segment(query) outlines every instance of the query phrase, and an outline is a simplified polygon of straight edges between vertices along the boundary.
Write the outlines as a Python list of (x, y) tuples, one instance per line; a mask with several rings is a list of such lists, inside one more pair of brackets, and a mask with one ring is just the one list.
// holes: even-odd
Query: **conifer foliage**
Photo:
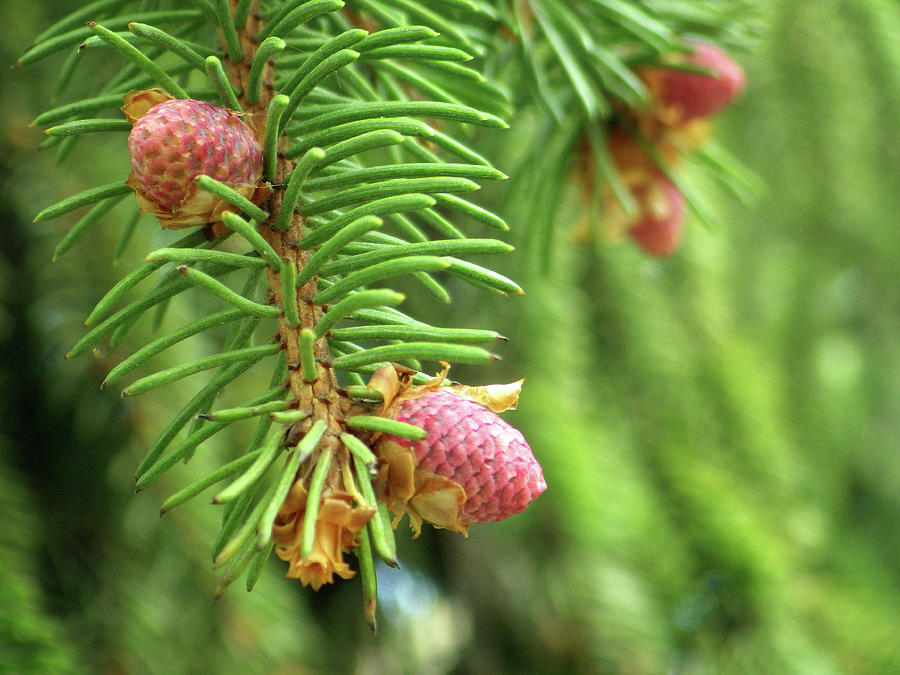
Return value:
[[(74, 16), (7, 39), (8, 88), (0, 179), (8, 179), (2, 271), (5, 403), (0, 455), (1, 556), (0, 672), (272, 672), (302, 668), (316, 672), (900, 672), (897, 467), (898, 297), (896, 278), (899, 157), (889, 123), (900, 105), (900, 10), (889, 0), (790, 3), (762, 0), (354, 0), (282, 32), (274, 24), (324, 3), (122, 0), (10, 3), (5, 14), (13, 31), (69, 6)], [(192, 175), (172, 201), (202, 211), (201, 224), (159, 223), (165, 212), (139, 215), (126, 140), (136, 125), (119, 112), (127, 92), (221, 110), (250, 128), (231, 137), (256, 170), (238, 177), (224, 154), (194, 170), (176, 145), (163, 168), (145, 155), (150, 175)], [(418, 540), (397, 539), (402, 570), (379, 570), (381, 621), (376, 639), (352, 612), (363, 585), (371, 618), (375, 597), (367, 550), (391, 558), (387, 509), (461, 530), (494, 511), (453, 509), (484, 478), (459, 458), (457, 440), (470, 437), (479, 453), (500, 438), (510, 475), (535, 469), (513, 433), (492, 415), (511, 404), (515, 386), (477, 390), (448, 382), (527, 378), (518, 413), (503, 414), (531, 444), (549, 488), (525, 513), (500, 524), (472, 524), (469, 539), (424, 527)], [(659, 77), (709, 75), (713, 69), (687, 62), (709, 43), (748, 69), (748, 91), (726, 116), (708, 108), (692, 120), (671, 106)], [(487, 347), (504, 355), (502, 363), (434, 376), (448, 353), (405, 351), (421, 343)], [(281, 365), (283, 337), (293, 330), (282, 282), (292, 271), (302, 292), (339, 294), (321, 305), (297, 300), (299, 372)], [(33, 93), (54, 87), (43, 157), (26, 140), (22, 110), (41, 111)], [(399, 249), (452, 264), (444, 271), (418, 268), (391, 281), (352, 275), (405, 260)], [(253, 590), (210, 603), (209, 547), (226, 584), (243, 573)], [(722, 145), (752, 165), (769, 188), (751, 210), (734, 203), (721, 187), (745, 198), (755, 186)], [(78, 319), (122, 275), (90, 319), (81, 359), (61, 369), (54, 360), (81, 337)], [(391, 182), (473, 180), (485, 187), (475, 198), (434, 184), (385, 195)], [(303, 378), (311, 345), (315, 383), (307, 408), (282, 383)], [(515, 254), (473, 257), (500, 217), (512, 227), (490, 245)], [(41, 214), (48, 221), (28, 229), (22, 218), (63, 195), (98, 186)], [(128, 478), (146, 449), (156, 453), (139, 472), (147, 493), (133, 499)], [(175, 366), (146, 397), (120, 402), (110, 389), (138, 396), (154, 372)], [(529, 293), (510, 302), (482, 290), (518, 292), (498, 271), (515, 278)], [(642, 211), (683, 229), (634, 228)], [(323, 587), (317, 594), (277, 578), (287, 570)], [(229, 8), (243, 59), (229, 60), (234, 35), (218, 19)], [(59, 174), (42, 175), (48, 153), (66, 161)], [(750, 10), (760, 10), (764, 39), (755, 45)], [(646, 259), (638, 243), (664, 253), (682, 241), (666, 260)], [(322, 242), (293, 248), (293, 228)], [(160, 526), (146, 513), (170, 494)], [(413, 439), (420, 427), (439, 435), (440, 446)], [(56, 240), (59, 264), (43, 266)], [(711, 233), (696, 227), (703, 219), (720, 221)], [(313, 503), (317, 530), (303, 528)], [(457, 403), (434, 415), (432, 400)], [(108, 372), (105, 393), (89, 389)], [(312, 530), (310, 554), (297, 557)]]

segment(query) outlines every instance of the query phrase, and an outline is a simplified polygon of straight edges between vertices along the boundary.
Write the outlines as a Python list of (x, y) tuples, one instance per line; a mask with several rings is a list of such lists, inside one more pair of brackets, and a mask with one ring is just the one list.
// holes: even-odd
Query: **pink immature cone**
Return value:
[(655, 97), (658, 105), (667, 116), (672, 116), (679, 124), (692, 119), (706, 117), (725, 107), (744, 90), (746, 82), (744, 71), (725, 51), (708, 42), (696, 41), (690, 44), (695, 51), (680, 56), (673, 61), (673, 65), (695, 66), (708, 70), (711, 74), (668, 68), (648, 68), (643, 71), (643, 75)]
[(447, 391), (432, 391), (422, 396), (405, 400), (396, 416), (397, 420), (421, 427), (428, 433), (427, 438), (413, 443), (393, 437), (388, 438), (413, 449), (418, 469), (436, 474), (460, 485), (467, 496), (459, 518), (466, 523), (499, 521), (522, 511), (547, 488), (541, 468), (521, 433), (500, 418), (497, 414), (480, 404)]
[(262, 148), (250, 127), (234, 112), (216, 105), (196, 100), (168, 100), (153, 107), (135, 122), (128, 140), (136, 191), (163, 212), (178, 213), (194, 190), (193, 179), (199, 175), (207, 175), (232, 187), (246, 188), (257, 185), (262, 172)]
[(629, 233), (639, 246), (652, 255), (660, 257), (671, 255), (678, 247), (680, 243), (685, 213), (685, 199), (678, 189), (669, 179), (661, 178), (637, 191), (636, 196), (642, 208), (642, 213), (635, 225), (630, 228)]

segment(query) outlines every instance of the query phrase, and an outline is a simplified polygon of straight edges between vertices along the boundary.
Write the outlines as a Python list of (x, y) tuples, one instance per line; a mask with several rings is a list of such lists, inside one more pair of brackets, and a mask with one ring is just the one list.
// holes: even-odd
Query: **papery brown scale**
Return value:
[(307, 491), (301, 479), (294, 483), (279, 512), (272, 530), (276, 555), (290, 564), (286, 577), (299, 579), (302, 585), (318, 590), (322, 585), (333, 583), (335, 575), (345, 579), (351, 578), (356, 574), (344, 559), (344, 554), (359, 546), (358, 534), (376, 512), (372, 507), (355, 506), (352, 496), (346, 493), (336, 492), (322, 498), (318, 509), (312, 550), (306, 558), (301, 557), (300, 550), (307, 499)]

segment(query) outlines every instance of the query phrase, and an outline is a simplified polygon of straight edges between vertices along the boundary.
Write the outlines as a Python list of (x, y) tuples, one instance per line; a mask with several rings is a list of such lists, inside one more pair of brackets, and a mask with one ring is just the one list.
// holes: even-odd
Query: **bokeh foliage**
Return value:
[[(190, 475), (203, 474), (205, 454), (138, 497), (128, 494), (132, 469), (173, 404), (163, 395), (122, 404), (112, 394), (96, 392), (105, 364), (62, 361), (86, 311), (117, 275), (108, 262), (119, 233), (99, 227), (75, 256), (48, 263), (62, 229), (59, 223), (29, 224), (39, 205), (119, 175), (124, 167), (97, 163), (97, 149), (52, 175), (52, 156), (33, 152), (40, 135), (27, 127), (52, 89), (54, 65), (3, 73), (2, 174), (5, 243), (1, 248), (3, 414), (0, 499), (0, 669), (21, 672), (374, 672), (883, 673), (900, 671), (900, 459), (900, 346), (897, 218), (900, 207), (900, 144), (893, 123), (900, 105), (900, 10), (888, 0), (829, 0), (813, 3), (760, 2), (765, 30), (757, 52), (737, 55), (748, 69), (750, 86), (743, 99), (718, 122), (719, 139), (759, 175), (767, 189), (749, 208), (711, 184), (703, 194), (719, 216), (716, 229), (690, 222), (684, 250), (667, 262), (650, 261), (627, 245), (573, 246), (567, 233), (586, 208), (573, 188), (554, 209), (554, 249), (547, 266), (506, 260), (528, 296), (496, 303), (460, 288), (449, 311), (505, 333), (511, 340), (502, 367), (465, 373), (473, 383), (527, 377), (520, 408), (508, 418), (524, 431), (545, 468), (549, 489), (527, 512), (501, 524), (473, 528), (470, 538), (428, 531), (411, 547), (400, 531), (402, 571), (381, 573), (383, 610), (380, 634), (370, 636), (358, 611), (358, 586), (348, 583), (314, 594), (302, 591), (273, 563), (252, 595), (235, 588), (213, 605), (214, 575), (203, 563), (218, 516), (201, 502), (154, 521), (159, 502)], [(26, 5), (3, 0), (6, 63), (67, 3)], [(511, 118), (512, 129), (482, 149), (501, 168), (511, 173), (516, 149), (538, 137), (533, 117)], [(492, 188), (493, 206), (515, 229), (527, 216), (508, 195), (512, 185)], [(155, 242), (155, 226), (145, 222), (133, 259)], [(174, 357), (199, 356), (201, 344)]]

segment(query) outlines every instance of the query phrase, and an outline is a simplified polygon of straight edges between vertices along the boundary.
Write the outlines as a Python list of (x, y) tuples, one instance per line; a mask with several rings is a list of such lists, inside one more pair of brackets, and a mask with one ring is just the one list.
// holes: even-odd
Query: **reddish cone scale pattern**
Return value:
[(651, 89), (655, 90), (659, 105), (665, 108), (674, 108), (678, 110), (682, 122), (697, 118), (706, 117), (725, 107), (745, 88), (745, 75), (742, 69), (728, 54), (718, 47), (709, 43), (696, 41), (693, 45), (694, 52), (686, 55), (680, 63), (696, 66), (709, 70), (712, 75), (675, 69), (665, 69), (659, 72), (658, 80), (651, 83)]
[(428, 434), (425, 439), (413, 443), (390, 436), (395, 442), (412, 447), (420, 469), (442, 476), (461, 485), (467, 496), (461, 517), (465, 522), (486, 522), (502, 520), (523, 510), (547, 488), (542, 470), (521, 433), (484, 406), (446, 391), (435, 391), (403, 402), (396, 419), (425, 429)]
[(165, 211), (176, 212), (186, 196), (194, 178), (199, 175), (207, 175), (230, 186), (254, 185), (260, 178), (262, 165), (262, 149), (250, 128), (235, 114), (224, 108), (198, 100), (170, 100), (154, 106), (134, 124), (128, 140), (132, 169), (144, 196)]

